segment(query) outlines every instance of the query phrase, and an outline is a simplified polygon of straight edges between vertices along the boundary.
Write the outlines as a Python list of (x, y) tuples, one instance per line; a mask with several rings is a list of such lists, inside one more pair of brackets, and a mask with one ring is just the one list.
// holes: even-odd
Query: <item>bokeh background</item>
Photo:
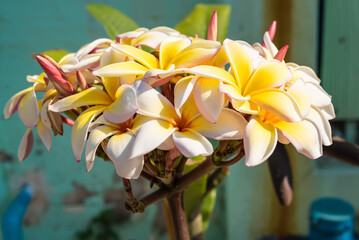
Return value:
[[(74, 52), (83, 45), (97, 38), (106, 37), (105, 29), (86, 11), (86, 4), (93, 3), (109, 5), (120, 10), (141, 26), (150, 28), (160, 25), (174, 27), (197, 3), (230, 4), (232, 8), (228, 37), (232, 39), (241, 39), (250, 43), (261, 42), (263, 34), (274, 19), (278, 22), (277, 33), (274, 42), (279, 47), (289, 43), (289, 50), (286, 60), (312, 67), (321, 77), (323, 86), (333, 97), (338, 118), (333, 122), (336, 134), (353, 143), (358, 143), (359, 95), (359, 63), (357, 56), (359, 49), (359, 0), (251, 0), (212, 0), (202, 1), (184, 0), (180, 1), (168, 0), (99, 0), (95, 1), (73, 0), (50, 1), (38, 0), (1, 0), (0, 5), (0, 65), (1, 81), (0, 107), (3, 108), (10, 97), (30, 85), (25, 80), (26, 75), (41, 74), (41, 69), (30, 54), (50, 49), (59, 48)], [(76, 163), (71, 148), (69, 126), (65, 130), (64, 136), (55, 138), (51, 152), (47, 152), (36, 133), (34, 147), (30, 156), (20, 165), (17, 159), (17, 149), (26, 128), (15, 114), (10, 120), (5, 120), (1, 111), (0, 126), (0, 216), (24, 183), (30, 183), (36, 190), (24, 219), (24, 229), (25, 239), (76, 239), (76, 234), (85, 231), (92, 219), (106, 220), (106, 209), (116, 212), (115, 224), (121, 239), (167, 239), (164, 216), (159, 204), (150, 207), (142, 214), (128, 215), (123, 205), (126, 198), (122, 189), (121, 179), (117, 177), (112, 164), (98, 159), (91, 173), (86, 173), (84, 161)], [(351, 203), (359, 212), (359, 168), (328, 158), (312, 161), (291, 151), (291, 162), (293, 169), (294, 198), (290, 207), (281, 207), (277, 200), (270, 179), (267, 163), (250, 169), (241, 162), (231, 167), (231, 174), (218, 190), (216, 207), (206, 239), (255, 239), (270, 235), (285, 236), (289, 234), (307, 235), (309, 208), (312, 201), (320, 197), (329, 196), (339, 197)], [(137, 196), (150, 191), (147, 183), (139, 181), (132, 185)], [(359, 216), (355, 221), (359, 226)]]

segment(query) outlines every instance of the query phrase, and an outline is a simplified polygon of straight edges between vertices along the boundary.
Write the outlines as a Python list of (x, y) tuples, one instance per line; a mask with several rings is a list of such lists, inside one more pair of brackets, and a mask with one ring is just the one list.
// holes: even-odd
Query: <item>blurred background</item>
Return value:
[[(56, 48), (74, 51), (95, 39), (107, 36), (102, 26), (86, 11), (86, 3), (106, 4), (118, 9), (130, 17), (140, 26), (150, 28), (161, 25), (173, 27), (188, 14), (197, 3), (230, 4), (232, 8), (228, 37), (232, 39), (241, 39), (250, 43), (261, 42), (263, 34), (273, 20), (278, 20), (277, 32), (274, 42), (279, 48), (288, 43), (290, 49), (285, 60), (312, 67), (321, 78), (324, 89), (332, 95), (337, 117), (333, 124), (335, 134), (353, 143), (359, 143), (359, 93), (359, 62), (356, 57), (359, 50), (359, 1), (355, 0), (251, 0), (210, 0), (204, 1), (142, 0), (124, 1), (120, 0), (74, 1), (13, 0), (0, 2), (0, 64), (1, 82), (0, 107), (3, 108), (10, 97), (19, 91), (30, 86), (25, 79), (26, 75), (38, 74), (42, 72), (36, 61), (32, 58), (30, 54)], [(30, 183), (35, 191), (23, 221), (25, 239), (85, 239), (88, 232), (102, 224), (115, 226), (121, 239), (167, 239), (164, 215), (159, 204), (150, 207), (142, 214), (128, 214), (124, 207), (125, 196), (120, 178), (116, 176), (113, 165), (98, 159), (91, 173), (86, 173), (84, 161), (76, 163), (71, 147), (69, 127), (65, 127), (64, 136), (54, 138), (51, 152), (47, 152), (36, 133), (33, 152), (21, 165), (17, 159), (17, 150), (26, 128), (16, 115), (5, 121), (1, 110), (0, 126), (0, 216), (25, 183)], [(206, 239), (258, 239), (264, 236), (308, 235), (309, 225), (309, 206), (318, 197), (338, 197), (349, 202), (359, 211), (359, 168), (327, 157), (312, 161), (290, 150), (294, 190), (293, 201), (289, 207), (282, 207), (276, 198), (271, 181), (267, 163), (250, 169), (241, 162), (231, 167), (231, 173), (218, 190), (216, 207)], [(151, 190), (146, 182), (133, 181), (133, 189), (137, 197)], [(355, 230), (359, 232), (359, 215), (357, 213)]]

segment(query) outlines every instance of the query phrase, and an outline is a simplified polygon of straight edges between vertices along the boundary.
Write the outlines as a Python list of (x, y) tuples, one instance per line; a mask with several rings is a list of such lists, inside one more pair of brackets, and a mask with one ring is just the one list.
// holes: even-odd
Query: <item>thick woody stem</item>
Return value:
[(169, 197), (167, 199), (170, 211), (175, 238), (177, 240), (190, 240), (190, 237), (187, 222), (183, 201), (183, 191), (176, 193)]

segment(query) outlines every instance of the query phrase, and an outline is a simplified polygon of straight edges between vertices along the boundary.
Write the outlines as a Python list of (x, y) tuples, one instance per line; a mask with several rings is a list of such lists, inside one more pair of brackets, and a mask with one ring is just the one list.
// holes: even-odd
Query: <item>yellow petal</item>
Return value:
[(76, 120), (73, 125), (71, 135), (72, 147), (75, 157), (77, 161), (80, 161), (82, 153), (84, 149), (87, 136), (90, 125), (94, 118), (96, 117), (104, 111), (105, 107), (101, 106), (94, 106), (81, 113)]
[(268, 60), (259, 66), (257, 70), (252, 74), (243, 92), (243, 96), (250, 95), (255, 91), (263, 89), (279, 87), (287, 83), (291, 79), (292, 75), (288, 68), (283, 64), (275, 60)]
[(300, 122), (303, 118), (300, 108), (298, 104), (293, 97), (286, 92), (276, 89), (265, 89), (260, 91), (256, 91), (256, 93), (252, 95), (250, 101), (266, 111), (270, 112), (285, 121), (292, 122)]
[(212, 65), (215, 66), (222, 68), (223, 67), (228, 63), (228, 59), (225, 51), (223, 47), (222, 46), (220, 50), (214, 58), (212, 62)]
[(62, 99), (51, 105), (49, 107), (50, 110), (56, 112), (60, 112), (72, 109), (77, 107), (89, 105), (110, 105), (112, 102), (112, 100), (108, 94), (101, 90), (94, 87), (93, 87), (86, 90)]
[(250, 97), (249, 96), (245, 97), (242, 96), (240, 90), (237, 86), (233, 85), (225, 84), (220, 84), (218, 88), (218, 92), (219, 91), (225, 94), (231, 99), (238, 101), (246, 101), (250, 99)]
[(93, 72), (94, 75), (96, 75), (104, 77), (117, 77), (131, 75), (144, 75), (148, 70), (149, 69), (138, 63), (130, 61), (126, 62), (124, 62), (114, 63), (103, 67)]
[(137, 37), (132, 40), (131, 45), (137, 47), (135, 46), (140, 46), (144, 45), (153, 49), (159, 50), (161, 42), (167, 37), (168, 37), (168, 34), (162, 32), (156, 31), (148, 31), (144, 33)]
[(163, 41), (160, 46), (160, 53), (159, 51), (160, 57), (160, 68), (164, 70), (165, 70), (170, 66), (173, 59), (184, 49), (190, 45), (191, 45), (191, 42), (189, 38), (177, 37), (169, 37), (164, 40)]
[(178, 68), (185, 68), (192, 67), (198, 65), (199, 65), (214, 58), (215, 55), (217, 54), (221, 47), (220, 43), (216, 41), (205, 40), (201, 40), (193, 43), (176, 56), (170, 63), (175, 65), (177, 69)]
[(248, 124), (245, 131), (244, 140), (244, 145), (246, 157), (245, 164), (248, 166), (255, 166), (265, 161), (273, 152), (276, 146), (277, 142), (277, 132), (274, 126), (263, 123), (258, 117), (254, 117), (256, 118), (251, 119)]
[(206, 65), (202, 65), (194, 67), (193, 67), (187, 70), (189, 72), (199, 76), (210, 78), (217, 79), (224, 82), (225, 83), (233, 85), (236, 85), (236, 82), (232, 75), (223, 69), (217, 67)]
[(258, 115), (259, 111), (259, 109), (257, 105), (249, 101), (240, 101), (233, 99), (231, 101), (233, 108), (242, 113), (256, 115)]
[(310, 122), (305, 120), (297, 123), (292, 123), (281, 121), (275, 123), (275, 127), (281, 131), (284, 137), (288, 139), (296, 149), (299, 152), (312, 159), (320, 157), (322, 154), (322, 149), (320, 137), (317, 128)]
[(249, 56), (243, 47), (238, 43), (229, 39), (225, 39), (223, 43), (223, 46), (226, 53), (236, 80), (237, 81), (237, 85), (242, 89), (244, 89), (250, 76), (252, 71), (252, 67), (251, 62)]
[(24, 95), (22, 99), (20, 100), (18, 108), (18, 113), (20, 118), (25, 125), (30, 128), (34, 128), (37, 124), (39, 119), (39, 108), (34, 89), (31, 90), (33, 91), (30, 91)]
[(239, 113), (233, 110), (225, 108), (221, 113), (216, 123), (211, 123), (202, 116), (199, 116), (190, 122), (189, 128), (193, 129), (201, 134), (206, 137), (218, 140), (242, 139), (244, 134), (244, 130), (247, 124), (247, 122), (243, 116)]
[(149, 53), (138, 48), (126, 45), (120, 45), (112, 44), (111, 47), (116, 51), (124, 55), (134, 59), (142, 64), (146, 67), (150, 69), (158, 68), (159, 67), (159, 63), (156, 57)]
[(114, 100), (116, 99), (116, 95), (115, 97), (116, 92), (120, 85), (119, 78), (120, 77), (102, 77), (102, 82), (109, 96)]

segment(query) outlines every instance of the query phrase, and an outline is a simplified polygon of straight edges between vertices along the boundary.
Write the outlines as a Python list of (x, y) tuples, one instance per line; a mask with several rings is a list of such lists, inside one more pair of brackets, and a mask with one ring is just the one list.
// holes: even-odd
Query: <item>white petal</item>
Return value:
[(138, 105), (135, 91), (131, 86), (127, 85), (122, 85), (117, 89), (116, 93), (117, 99), (109, 106), (108, 106), (104, 112), (104, 116), (107, 120), (112, 122), (115, 123), (121, 123), (125, 121), (126, 121), (133, 116), (138, 109), (139, 107)]
[(31, 128), (28, 128), (25, 133), (21, 141), (18, 151), (18, 158), (20, 162), (21, 162), (28, 157), (31, 152), (33, 145), (34, 138), (33, 137), (33, 133)]
[(196, 83), (194, 87), (193, 94), (198, 109), (203, 116), (209, 121), (213, 123), (217, 121), (220, 114), (223, 108), (225, 100), (225, 95), (221, 92), (217, 91), (220, 83), (217, 79), (203, 78), (199, 78)]
[(216, 123), (211, 123), (202, 116), (200, 116), (193, 120), (190, 124), (190, 128), (198, 132), (204, 136), (210, 138), (218, 140), (242, 139), (244, 135), (244, 131), (248, 122), (245, 119), (241, 114), (233, 110), (227, 108), (223, 110)]
[(88, 139), (85, 151), (86, 161), (87, 171), (89, 171), (93, 168), (95, 157), (96, 152), (99, 145), (102, 141), (108, 137), (113, 135), (119, 132), (119, 130), (115, 128), (108, 126), (104, 125), (97, 128), (92, 131)]
[(190, 76), (180, 79), (176, 84), (174, 90), (174, 103), (177, 114), (180, 116), (180, 109), (182, 106), (186, 101), (190, 95), (193, 89), (195, 83), (198, 78), (199, 77)]
[(323, 107), (328, 105), (331, 104), (331, 97), (319, 84), (309, 83), (305, 83), (306, 89), (307, 87), (308, 92), (311, 97), (311, 104), (317, 107)]
[(132, 158), (144, 155), (155, 149), (163, 143), (176, 129), (169, 122), (161, 120), (151, 120), (142, 125), (139, 130), (135, 134), (135, 140), (133, 144), (131, 149), (130, 158)]
[(178, 149), (185, 157), (189, 158), (201, 155), (206, 156), (207, 156), (213, 153), (213, 149), (212, 145), (207, 139), (197, 132), (193, 130), (189, 129), (187, 129), (181, 132), (177, 131), (173, 133), (172, 137), (175, 144)]
[(325, 117), (321, 111), (317, 108), (313, 106), (310, 110), (311, 110), (306, 118), (308, 120), (314, 124), (317, 128), (321, 137), (323, 145), (328, 146), (332, 144), (332, 134), (331, 127), (329, 122)]
[(273, 152), (276, 146), (277, 142), (277, 132), (274, 126), (263, 123), (258, 117), (255, 117), (250, 120), (246, 128), (244, 138), (244, 145), (246, 157), (245, 164), (248, 166), (255, 166), (265, 161)]
[(117, 134), (111, 137), (108, 143), (107, 148), (107, 153), (110, 159), (113, 163), (116, 169), (117, 174), (122, 177), (127, 179), (138, 178), (142, 170), (143, 166), (143, 156), (138, 156), (140, 157), (130, 159), (129, 157), (131, 148), (135, 138), (130, 132), (126, 132), (122, 134)]
[(39, 123), (37, 127), (37, 131), (39, 135), (47, 150), (50, 151), (52, 143), (51, 128), (49, 128), (41, 121), (39, 121)]
[(4, 110), (4, 118), (7, 119), (17, 111), (20, 102), (25, 95), (31, 91), (32, 91), (33, 87), (30, 87), (12, 96), (6, 104)]

